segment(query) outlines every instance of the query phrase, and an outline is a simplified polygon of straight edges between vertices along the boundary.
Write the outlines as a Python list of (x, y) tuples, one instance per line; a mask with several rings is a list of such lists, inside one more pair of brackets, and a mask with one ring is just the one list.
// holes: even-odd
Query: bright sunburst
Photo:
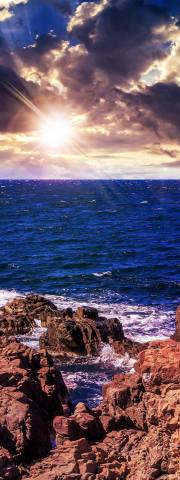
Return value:
[(55, 149), (70, 142), (72, 136), (73, 128), (71, 120), (67, 118), (63, 117), (57, 117), (46, 121), (41, 130), (41, 142), (47, 147)]

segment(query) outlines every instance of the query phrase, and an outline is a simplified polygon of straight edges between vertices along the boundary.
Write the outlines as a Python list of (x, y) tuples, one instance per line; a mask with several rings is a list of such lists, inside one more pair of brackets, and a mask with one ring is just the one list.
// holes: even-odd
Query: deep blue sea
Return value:
[[(130, 336), (139, 340), (170, 335), (174, 328), (175, 309), (179, 299), (180, 287), (180, 181), (134, 181), (128, 180), (98, 181), (20, 181), (0, 180), (0, 242), (1, 246), (0, 265), (0, 303), (16, 295), (32, 291), (48, 295), (59, 305), (74, 305), (90, 303), (97, 306), (105, 314), (118, 316), (122, 322), (125, 330)], [(111, 354), (107, 349), (102, 353), (106, 356)]]

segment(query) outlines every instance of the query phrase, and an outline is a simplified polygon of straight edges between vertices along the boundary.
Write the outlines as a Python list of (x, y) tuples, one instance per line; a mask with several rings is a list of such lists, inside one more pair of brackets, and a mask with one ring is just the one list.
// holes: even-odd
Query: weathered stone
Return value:
[(44, 324), (47, 316), (55, 312), (57, 308), (53, 303), (43, 297), (36, 295), (28, 295), (25, 297), (18, 297), (9, 302), (4, 306), (0, 307), (0, 335), (5, 335), (7, 336), (16, 334), (16, 335), (28, 333), (35, 325), (35, 320), (41, 320)]
[(83, 431), (77, 422), (71, 418), (67, 418), (63, 416), (57, 416), (54, 418), (53, 425), (54, 429), (56, 433), (57, 444), (62, 441), (62, 439), (66, 438), (72, 440), (76, 440), (85, 436)]
[(71, 320), (73, 319), (60, 321), (58, 317), (57, 319), (54, 318), (52, 322), (49, 326), (46, 333), (41, 337), (40, 342), (41, 347), (46, 348), (54, 352), (58, 352), (60, 356), (87, 355), (93, 355), (98, 353), (99, 346), (101, 341), (100, 335), (93, 320), (86, 319), (85, 321)]
[(0, 447), (0, 480), (20, 480), (20, 471), (18, 467), (14, 463), (12, 455), (6, 450), (4, 448)]
[(72, 417), (77, 423), (83, 431), (84, 435), (88, 441), (97, 441), (101, 439), (104, 434), (104, 431), (100, 420), (98, 416), (91, 410), (85, 405), (81, 403), (79, 407), (77, 404), (77, 406), (74, 413)]
[(53, 419), (55, 415), (63, 413), (63, 404), (70, 405), (68, 393), (60, 373), (54, 367), (51, 357), (45, 352), (37, 352), (21, 344), (15, 340), (11, 342), (2, 337), (0, 340), (0, 444), (19, 459), (30, 459), (47, 454), (51, 447), (50, 423)]
[(174, 335), (173, 334), (172, 339), (177, 340), (175, 341), (180, 342), (180, 306), (178, 306), (176, 312), (176, 327)]

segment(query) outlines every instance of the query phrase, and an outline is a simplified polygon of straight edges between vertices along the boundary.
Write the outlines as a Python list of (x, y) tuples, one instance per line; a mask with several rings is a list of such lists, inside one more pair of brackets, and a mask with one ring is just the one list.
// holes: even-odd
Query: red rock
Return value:
[(63, 438), (67, 438), (71, 440), (76, 440), (80, 438), (84, 437), (84, 435), (83, 431), (77, 422), (71, 418), (67, 418), (62, 416), (57, 416), (54, 418), (53, 425), (54, 429), (57, 435), (57, 443), (61, 442), (62, 437)]
[(177, 340), (175, 341), (180, 342), (180, 306), (178, 306), (176, 312), (176, 329), (174, 335), (173, 334), (172, 339)]
[(36, 295), (28, 295), (25, 297), (18, 297), (9, 302), (4, 306), (0, 307), (0, 335), (4, 335), (25, 334), (33, 328), (35, 324), (35, 320), (40, 319), (42, 323), (46, 323), (47, 316), (51, 314), (57, 310), (57, 307), (51, 302), (43, 297)]
[(82, 459), (78, 461), (79, 469), (81, 476), (85, 475), (86, 474), (95, 474), (97, 469), (97, 465), (95, 461), (93, 460), (89, 460), (85, 461)]
[(147, 389), (149, 385), (149, 389), (154, 386), (160, 387), (164, 384), (175, 383), (180, 384), (180, 344), (173, 340), (166, 340), (162, 341), (151, 342), (148, 349), (141, 352), (138, 357), (138, 361), (136, 365), (136, 369), (140, 375), (143, 375), (143, 382)]
[(50, 435), (50, 422), (57, 413), (63, 414), (63, 402), (67, 404), (69, 403), (68, 393), (60, 373), (54, 368), (52, 359), (44, 352), (37, 352), (23, 345), (16, 341), (10, 341), (0, 338), (0, 423), (1, 427), (0, 432), (0, 444), (4, 446), (14, 455), (18, 456), (19, 460), (30, 459), (47, 454), (51, 448)]
[(85, 405), (81, 404), (79, 408), (78, 404), (72, 417), (82, 429), (84, 435), (88, 441), (96, 441), (102, 438), (102, 437), (104, 433), (102, 425), (97, 415), (94, 415), (93, 411), (88, 408)]
[(92, 320), (97, 321), (99, 317), (97, 309), (93, 307), (81, 306), (83, 307), (79, 307), (76, 312), (75, 315), (76, 318), (87, 318)]
[(15, 464), (12, 456), (8, 451), (1, 447), (0, 448), (0, 480), (6, 480), (4, 479), (11, 480), (20, 480), (20, 472), (18, 468)]

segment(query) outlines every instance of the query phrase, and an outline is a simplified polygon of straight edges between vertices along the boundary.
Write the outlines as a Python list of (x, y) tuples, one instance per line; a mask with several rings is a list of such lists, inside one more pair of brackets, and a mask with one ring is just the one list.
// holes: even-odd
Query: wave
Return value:
[(97, 277), (101, 277), (105, 276), (109, 275), (108, 276), (112, 275), (112, 272), (110, 271), (106, 271), (102, 272), (97, 273), (99, 272), (97, 272), (93, 273), (93, 276)]
[(103, 344), (100, 351), (99, 356), (96, 363), (100, 362), (103, 364), (107, 365), (116, 369), (121, 369), (121, 368), (127, 372), (133, 373), (134, 369), (134, 365), (136, 362), (136, 360), (130, 357), (128, 353), (120, 357), (118, 354), (116, 354), (112, 346), (108, 344)]
[[(142, 305), (134, 304), (132, 298), (132, 303), (125, 303), (120, 302), (120, 296), (117, 295), (117, 302), (112, 301), (112, 291), (106, 291), (97, 297), (93, 296), (86, 298), (85, 294), (81, 301), (64, 295), (52, 295), (46, 294), (44, 296), (52, 301), (61, 309), (66, 308), (69, 306), (75, 309), (83, 304), (92, 306), (98, 309), (101, 315), (108, 318), (115, 317), (122, 323), (125, 334), (130, 338), (141, 342), (159, 339), (164, 339), (170, 337), (175, 328), (175, 308), (172, 310), (165, 306), (155, 305)], [(0, 306), (4, 305), (7, 302), (18, 296), (22, 298), (23, 294), (15, 290), (0, 290)]]

